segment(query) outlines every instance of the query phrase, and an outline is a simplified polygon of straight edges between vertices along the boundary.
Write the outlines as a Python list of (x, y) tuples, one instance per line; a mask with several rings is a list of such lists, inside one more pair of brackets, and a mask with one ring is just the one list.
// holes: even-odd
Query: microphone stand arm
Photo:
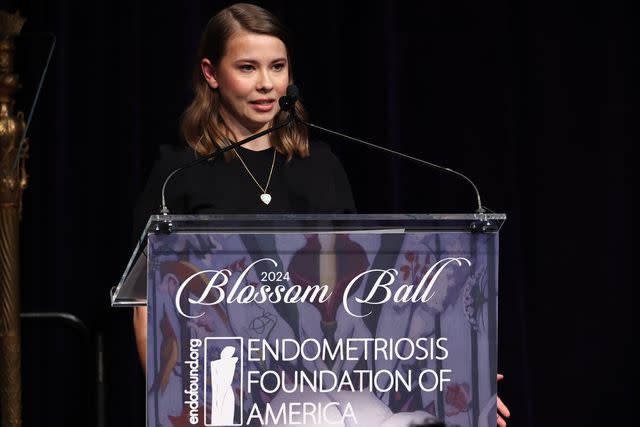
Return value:
[(475, 192), (478, 206), (476, 213), (486, 213), (482, 205), (479, 191), (473, 182), (467, 177), (461, 173), (449, 168), (438, 165), (394, 150), (373, 144), (335, 131), (304, 121), (292, 110), (290, 116), (294, 117), (294, 119), (307, 126), (327, 133), (335, 135), (366, 146), (372, 148), (386, 152), (398, 157), (415, 162), (416, 163), (445, 171), (458, 176), (467, 181), (473, 188)]

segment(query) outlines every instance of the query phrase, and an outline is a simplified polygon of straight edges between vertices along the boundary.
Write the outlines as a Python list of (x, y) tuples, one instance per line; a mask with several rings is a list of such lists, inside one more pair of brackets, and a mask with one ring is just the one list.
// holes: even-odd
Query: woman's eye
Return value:
[(240, 65), (240, 67), (239, 67), (241, 71), (251, 71), (255, 68), (252, 65), (248, 64), (243, 64), (245, 65)]
[(277, 63), (279, 64), (275, 64), (274, 67), (275, 70), (280, 71), (285, 68), (285, 64), (283, 63)]

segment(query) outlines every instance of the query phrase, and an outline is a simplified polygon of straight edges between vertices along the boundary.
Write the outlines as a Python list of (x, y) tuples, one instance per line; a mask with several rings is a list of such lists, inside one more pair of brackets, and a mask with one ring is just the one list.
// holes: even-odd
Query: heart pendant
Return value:
[(263, 203), (267, 205), (271, 202), (271, 195), (267, 193), (264, 193), (260, 195), (260, 198)]

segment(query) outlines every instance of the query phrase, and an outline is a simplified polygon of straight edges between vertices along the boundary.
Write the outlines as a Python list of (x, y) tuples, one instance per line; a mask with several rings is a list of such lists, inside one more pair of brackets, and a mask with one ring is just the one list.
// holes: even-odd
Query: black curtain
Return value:
[[(513, 412), (511, 425), (602, 425), (632, 415), (632, 399), (638, 377), (629, 352), (634, 334), (635, 282), (632, 275), (629, 164), (630, 134), (626, 131), (639, 95), (631, 90), (634, 30), (628, 6), (618, 2), (497, 1), (270, 1), (256, 2), (280, 16), (295, 35), (293, 72), (311, 121), (463, 172), (477, 183), (486, 206), (509, 217), (501, 232), (499, 370), (506, 375), (498, 390)], [(231, 1), (166, 2), (92, 1), (0, 1), (0, 6), (28, 17), (23, 32), (40, 40), (55, 34), (55, 48), (30, 128), (29, 188), (25, 191), (22, 227), (22, 311), (66, 311), (78, 316), (95, 336), (104, 335), (107, 425), (139, 426), (144, 424), (144, 380), (135, 355), (130, 310), (109, 307), (109, 289), (116, 284), (132, 249), (132, 211), (159, 144), (179, 143), (178, 118), (191, 96), (191, 74), (200, 32), (211, 15)], [(325, 136), (350, 175), (359, 212), (472, 212), (476, 206), (471, 187), (459, 179)], [(70, 425), (93, 419), (94, 390), (76, 361), (83, 353), (81, 341), (61, 329), (31, 321), (25, 325), (24, 393), (25, 425)], [(39, 75), (32, 67), (24, 70), (25, 90), (16, 108), (28, 111)], [(43, 48), (18, 51), (18, 64), (42, 62)]]

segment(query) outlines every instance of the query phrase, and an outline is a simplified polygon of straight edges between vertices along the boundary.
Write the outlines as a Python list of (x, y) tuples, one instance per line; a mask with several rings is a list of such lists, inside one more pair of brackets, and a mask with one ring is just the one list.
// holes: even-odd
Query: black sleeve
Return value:
[[(311, 145), (311, 165), (317, 173), (317, 178), (321, 187), (328, 192), (318, 208), (317, 212), (346, 214), (356, 213), (356, 209), (350, 184), (346, 173), (342, 165), (327, 143), (320, 141), (313, 141)], [(324, 206), (325, 202), (329, 205)]]
[(351, 186), (346, 173), (342, 165), (336, 156), (331, 151), (330, 154), (333, 159), (333, 178), (336, 196), (336, 212), (341, 213), (355, 214), (356, 210), (355, 203), (353, 198)]
[[(159, 214), (161, 206), (161, 197), (162, 185), (169, 174), (179, 167), (187, 164), (190, 159), (187, 156), (186, 150), (169, 145), (160, 146), (152, 169), (147, 179), (146, 184), (142, 192), (139, 196), (133, 214), (133, 239), (137, 243), (146, 224), (150, 215)], [(172, 214), (183, 213), (184, 207), (183, 197), (176, 189), (175, 182), (180, 180), (172, 179), (167, 186), (166, 195), (166, 202)]]

